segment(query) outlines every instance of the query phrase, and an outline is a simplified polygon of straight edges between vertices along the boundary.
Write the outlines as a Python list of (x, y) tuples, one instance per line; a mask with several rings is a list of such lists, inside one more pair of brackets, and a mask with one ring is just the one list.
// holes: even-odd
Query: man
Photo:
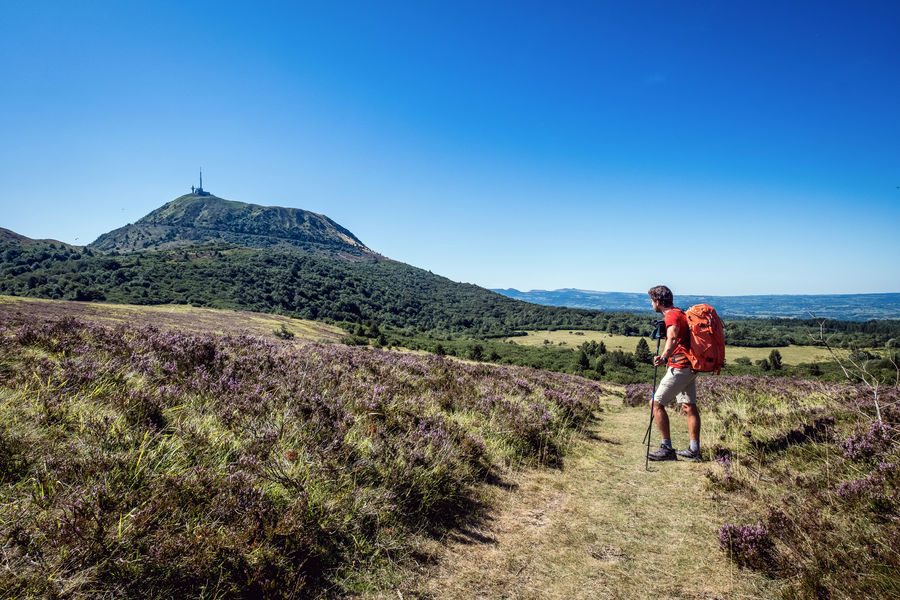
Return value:
[[(656, 286), (648, 291), (653, 310), (662, 314), (666, 332), (665, 348), (661, 355), (654, 357), (653, 366), (666, 365), (666, 371), (651, 401), (654, 420), (662, 438), (659, 450), (649, 453), (649, 459), (653, 461), (677, 460), (677, 456), (695, 462), (700, 460), (700, 451), (699, 440), (701, 421), (696, 401), (696, 381), (697, 373), (692, 370), (686, 353), (690, 346), (690, 332), (684, 312), (673, 305), (673, 294), (667, 286)], [(690, 441), (690, 448), (676, 452), (671, 444), (670, 425), (666, 408), (677, 402), (687, 416)]]

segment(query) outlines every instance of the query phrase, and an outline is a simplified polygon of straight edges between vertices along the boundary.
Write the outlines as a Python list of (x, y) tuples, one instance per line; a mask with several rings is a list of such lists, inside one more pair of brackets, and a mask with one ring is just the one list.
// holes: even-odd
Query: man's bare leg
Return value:
[(700, 411), (696, 404), (682, 404), (682, 411), (686, 414), (689, 437), (691, 441), (696, 443), (697, 447), (699, 446), (701, 423)]
[(654, 401), (654, 419), (658, 430), (663, 440), (671, 440), (669, 418), (665, 408), (659, 403)]

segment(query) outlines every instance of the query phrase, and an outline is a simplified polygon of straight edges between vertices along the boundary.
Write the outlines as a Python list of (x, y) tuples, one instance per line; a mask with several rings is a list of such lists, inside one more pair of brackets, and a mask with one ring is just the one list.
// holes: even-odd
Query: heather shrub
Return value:
[(702, 382), (699, 394), (718, 421), (707, 434), (714, 440), (713, 459), (706, 476), (715, 498), (727, 498), (737, 521), (757, 520), (757, 525), (723, 525), (719, 532), (721, 547), (736, 564), (783, 578), (782, 595), (787, 598), (837, 598), (892, 597), (900, 588), (900, 558), (894, 550), (900, 543), (900, 441), (895, 433), (900, 422), (897, 411), (898, 389), (889, 387), (879, 391), (880, 421), (869, 389), (855, 385), (743, 377), (724, 377)]
[(883, 456), (890, 451), (894, 445), (895, 437), (890, 427), (879, 421), (872, 421), (865, 427), (858, 427), (856, 431), (845, 439), (840, 445), (846, 458), (857, 461), (870, 461)]
[(773, 544), (767, 529), (761, 525), (743, 525), (725, 524), (719, 530), (719, 539), (720, 547), (740, 566), (749, 567), (765, 571), (774, 571)]
[(707, 470), (705, 474), (707, 480), (713, 489), (720, 491), (733, 492), (745, 487), (745, 481), (738, 476), (735, 472), (733, 458), (731, 451), (720, 446), (713, 448), (712, 452), (715, 463), (721, 467), (721, 469)]
[(553, 416), (546, 406), (533, 402), (524, 404), (510, 400), (501, 399), (495, 403), (491, 416), (497, 428), (497, 435), (508, 442), (516, 455), (524, 457), (533, 456), (543, 462), (555, 462), (558, 457), (558, 449), (554, 435)]
[(569, 435), (593, 416), (603, 387), (579, 378), (528, 369), (461, 363), (443, 358), (322, 344), (302, 345), (247, 336), (191, 335), (149, 327), (105, 327), (69, 320), (24, 323), (0, 314), (0, 502), (0, 529), (7, 567), (0, 572), (0, 595), (7, 597), (115, 596), (120, 597), (291, 597), (350, 592), (355, 573), (409, 560), (414, 536), (451, 527), (478, 505), (479, 487), (496, 470), (519, 464), (550, 465), (562, 460)]
[(836, 496), (847, 501), (866, 500), (872, 503), (872, 508), (880, 512), (890, 513), (892, 507), (892, 500), (896, 502), (896, 492), (900, 481), (896, 462), (881, 462), (864, 477), (844, 482), (835, 487)]

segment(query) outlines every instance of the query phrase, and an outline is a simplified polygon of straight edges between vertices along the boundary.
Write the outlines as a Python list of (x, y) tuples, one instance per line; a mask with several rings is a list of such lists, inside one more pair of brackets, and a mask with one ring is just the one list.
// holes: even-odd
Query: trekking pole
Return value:
[[(652, 430), (654, 409), (655, 393), (658, 369), (658, 365), (654, 365), (654, 375), (653, 386), (651, 396), (649, 424), (642, 443), (646, 443), (645, 469), (649, 471), (649, 461), (650, 445)], [(659, 356), (659, 351), (661, 339), (661, 333), (660, 329), (664, 321), (657, 321), (653, 335), (657, 341), (656, 356)]]

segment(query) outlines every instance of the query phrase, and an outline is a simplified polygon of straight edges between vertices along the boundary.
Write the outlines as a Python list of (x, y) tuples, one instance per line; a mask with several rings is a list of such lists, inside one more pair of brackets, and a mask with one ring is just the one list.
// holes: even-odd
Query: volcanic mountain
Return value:
[(136, 222), (102, 235), (87, 247), (104, 252), (128, 252), (170, 249), (214, 242), (219, 242), (253, 248), (289, 248), (300, 249), (308, 253), (352, 260), (371, 258), (378, 256), (349, 231), (324, 215), (293, 208), (263, 206), (227, 200), (211, 195), (188, 194), (175, 199), (150, 213)]

